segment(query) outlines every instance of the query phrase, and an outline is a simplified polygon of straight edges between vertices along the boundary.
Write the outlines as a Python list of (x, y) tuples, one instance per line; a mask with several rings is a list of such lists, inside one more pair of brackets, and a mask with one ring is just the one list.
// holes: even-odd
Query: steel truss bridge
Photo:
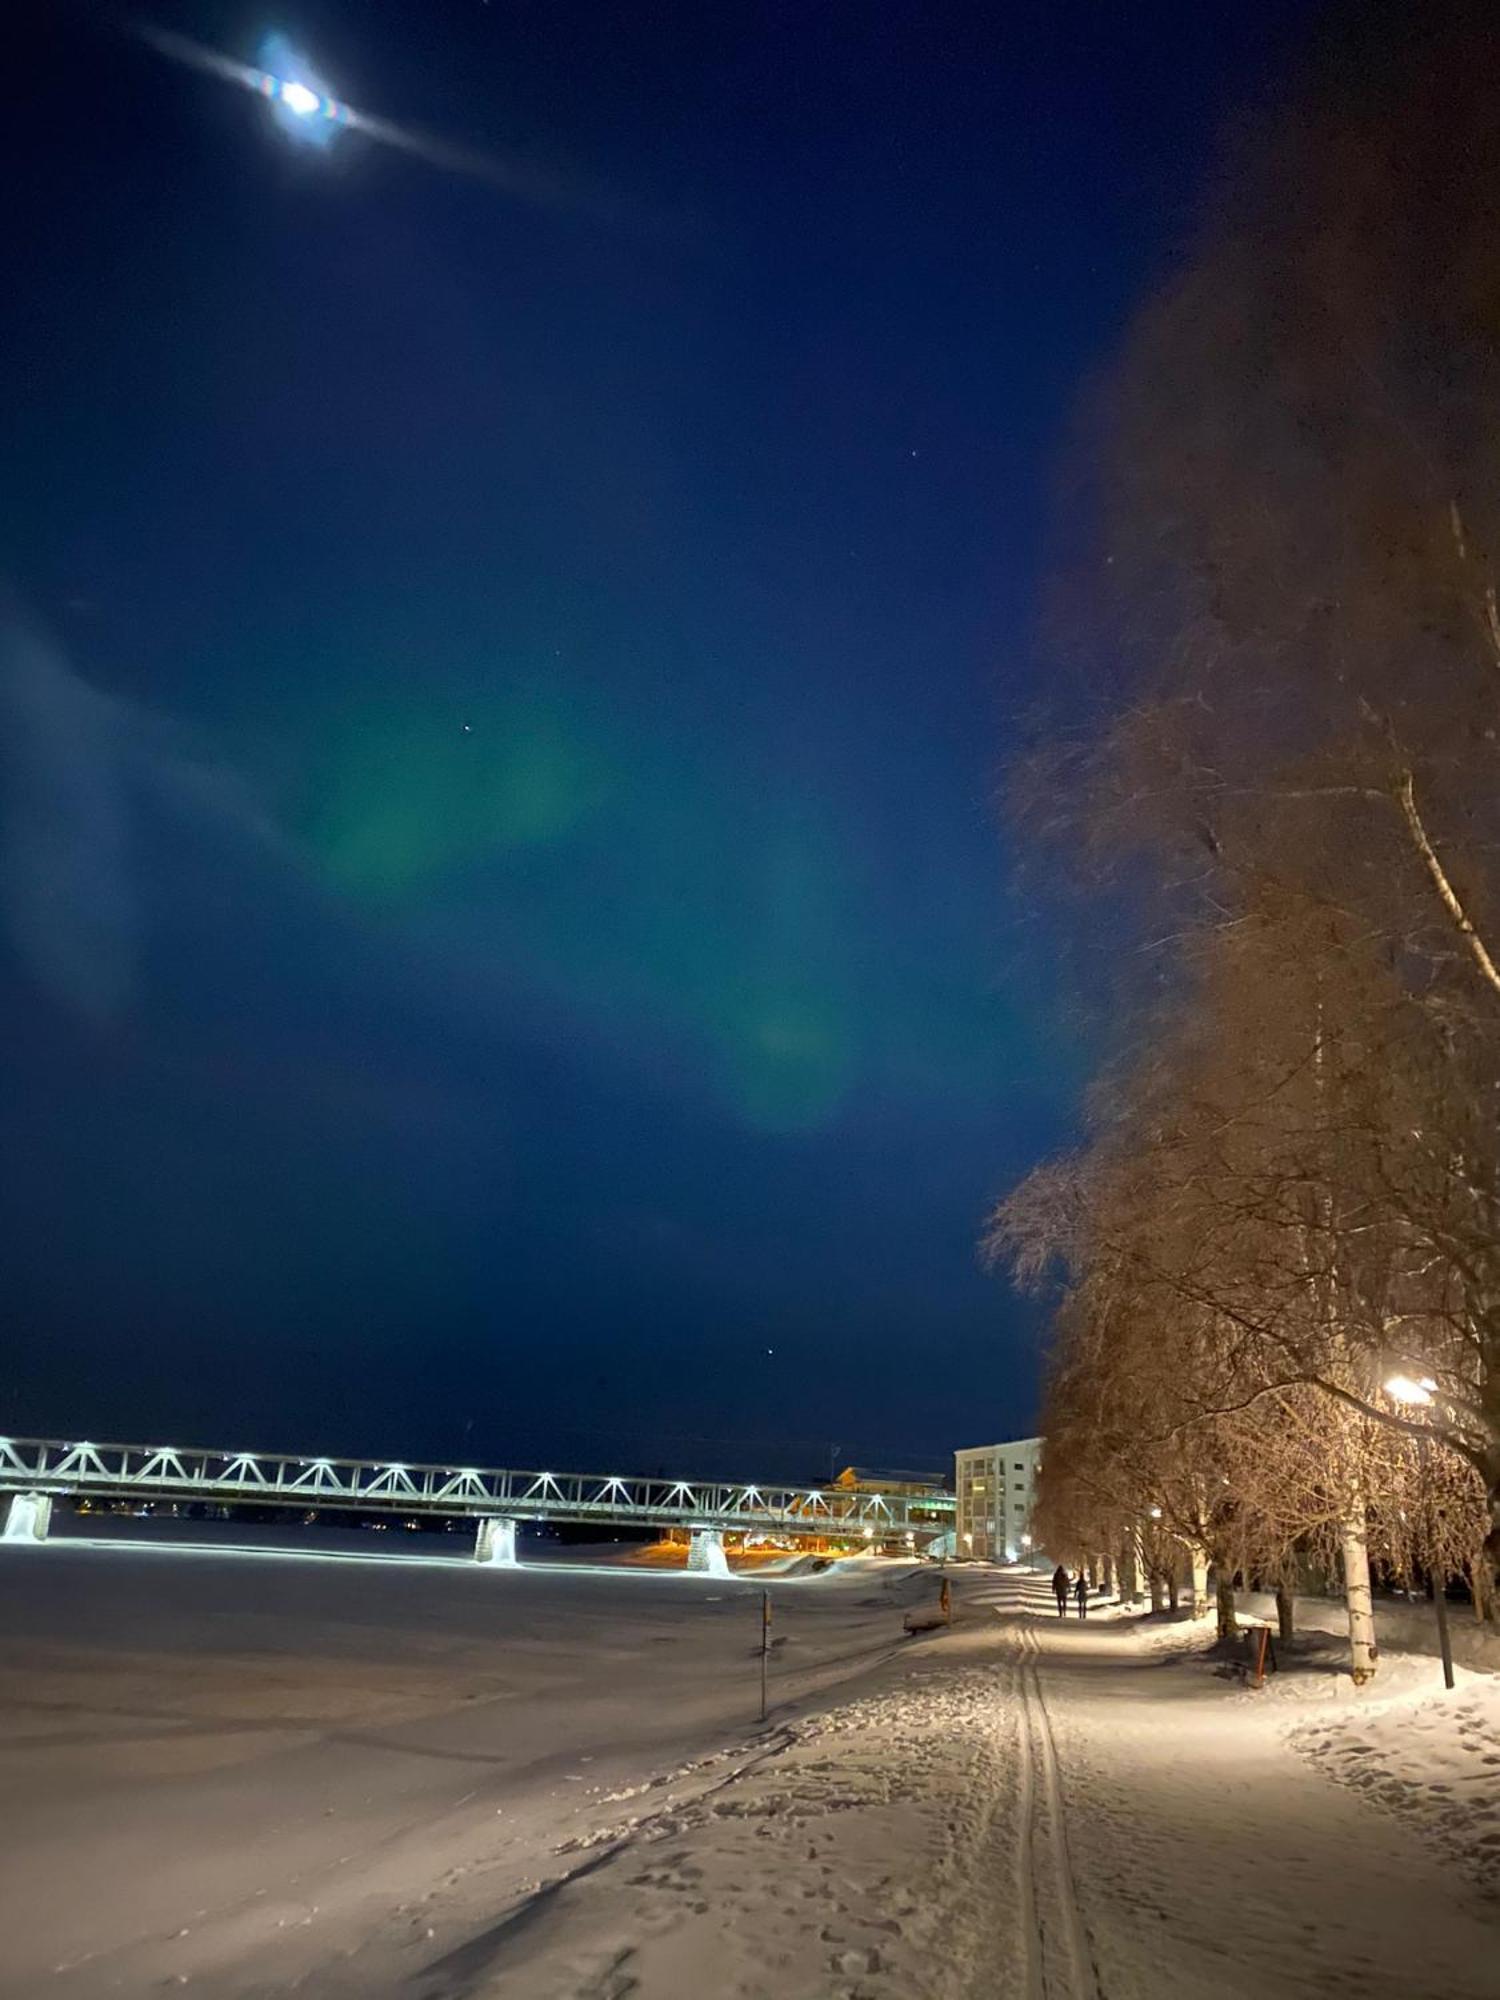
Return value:
[(743, 1532), (807, 1538), (829, 1536), (883, 1545), (921, 1546), (952, 1529), (956, 1503), (951, 1495), (839, 1487), (815, 1488), (446, 1466), (212, 1450), (30, 1439), (0, 1439), (0, 1495), (12, 1495), (7, 1539), (43, 1539), (52, 1498), (62, 1496), (102, 1501), (203, 1502), (474, 1519), (482, 1559), (492, 1560), (486, 1527), (506, 1529), (513, 1551), (515, 1522), (596, 1522), (602, 1525), (689, 1529), (697, 1542)]

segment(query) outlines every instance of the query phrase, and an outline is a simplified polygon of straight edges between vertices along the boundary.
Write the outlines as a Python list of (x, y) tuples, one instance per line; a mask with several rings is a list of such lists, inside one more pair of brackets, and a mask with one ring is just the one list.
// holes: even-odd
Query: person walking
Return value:
[(1081, 1620), (1086, 1618), (1087, 1614), (1088, 1584), (1086, 1571), (1081, 1568), (1074, 1586), (1074, 1593), (1077, 1603), (1078, 1615)]
[(1060, 1564), (1054, 1570), (1052, 1581), (1052, 1589), (1057, 1602), (1059, 1617), (1066, 1617), (1066, 1605), (1070, 1587), (1070, 1580), (1066, 1568)]

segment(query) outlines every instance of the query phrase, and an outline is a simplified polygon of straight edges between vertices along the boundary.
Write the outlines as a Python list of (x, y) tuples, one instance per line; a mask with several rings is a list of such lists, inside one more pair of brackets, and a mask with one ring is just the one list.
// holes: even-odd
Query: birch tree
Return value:
[[(1252, 1439), (1283, 1480), (1237, 1496), (1242, 1517), (1337, 1539), (1347, 1579), (1355, 1672), (1374, 1670), (1367, 1538), (1393, 1548), (1421, 1439), (1457, 1493), (1484, 1492), (1489, 1542), (1467, 1558), (1482, 1599), (1500, 1556), (1500, 659), (1500, 234), (1500, 135), (1491, 86), (1500, 27), (1448, 8), (1405, 17), (1350, 60), (1346, 36), (1312, 67), (1286, 115), (1231, 161), (1173, 282), (1142, 311), (1087, 426), (1067, 595), (1077, 653), (1112, 665), (1028, 759), (1014, 787), (1024, 820), (1066, 874), (1122, 896), (1143, 928), (1132, 952), (1107, 925), (1113, 958), (1144, 968), (1122, 1031), (1124, 1088), (1105, 1086), (1066, 1261), (1069, 1299), (1112, 1344), (1143, 1340), (1110, 1286), (1152, 1296), (1184, 1426)], [(1433, 1383), (1431, 1406), (1415, 1415), (1383, 1393), (1395, 1373)], [(997, 1239), (1045, 1214), (1041, 1182), (1001, 1214)], [(1310, 1411), (1322, 1432), (1322, 1464), (1288, 1448)], [(1447, 1547), (1473, 1512), (1458, 1504), (1425, 1539)]]

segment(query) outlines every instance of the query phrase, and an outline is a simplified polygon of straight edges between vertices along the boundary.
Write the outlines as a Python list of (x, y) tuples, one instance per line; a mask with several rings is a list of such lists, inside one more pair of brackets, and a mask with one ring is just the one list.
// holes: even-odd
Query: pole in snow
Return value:
[(771, 1600), (769, 1590), (764, 1588), (761, 1593), (762, 1603), (762, 1641), (760, 1655), (760, 1720), (763, 1724), (767, 1718), (767, 1666), (770, 1640), (771, 1612)]
[[(1451, 1690), (1455, 1685), (1448, 1620), (1446, 1594), (1447, 1571), (1445, 1565), (1429, 1561), (1428, 1567), (1432, 1585), (1445, 1687)], [(1390, 1376), (1383, 1384), (1386, 1393), (1398, 1404), (1426, 1409), (1434, 1405), (1438, 1384), (1430, 1378), (1414, 1379), (1403, 1374)], [(1430, 1537), (1435, 1518), (1440, 1511), (1436, 1505), (1432, 1482), (1429, 1453), (1430, 1437), (1426, 1429), (1417, 1434), (1421, 1501), (1424, 1523)]]

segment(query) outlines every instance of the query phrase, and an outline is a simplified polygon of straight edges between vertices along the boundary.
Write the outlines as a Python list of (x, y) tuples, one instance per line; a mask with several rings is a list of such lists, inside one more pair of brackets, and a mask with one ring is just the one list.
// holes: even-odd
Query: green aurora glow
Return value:
[(749, 1128), (794, 1134), (830, 1124), (876, 1059), (897, 1055), (920, 1087), (970, 1088), (994, 1028), (971, 991), (947, 1011), (930, 969), (883, 963), (871, 942), (882, 930), (851, 830), (838, 826), (825, 803), (777, 774), (748, 772), (744, 755), (630, 728), (569, 691), (518, 679), (462, 707), (416, 707), (410, 699), (345, 707), (311, 785), (304, 832), (330, 885), (392, 921), (444, 906), (504, 911), (506, 943), (525, 977), (566, 1005), (653, 1026), (674, 1040), (707, 1047), (718, 1094)]

